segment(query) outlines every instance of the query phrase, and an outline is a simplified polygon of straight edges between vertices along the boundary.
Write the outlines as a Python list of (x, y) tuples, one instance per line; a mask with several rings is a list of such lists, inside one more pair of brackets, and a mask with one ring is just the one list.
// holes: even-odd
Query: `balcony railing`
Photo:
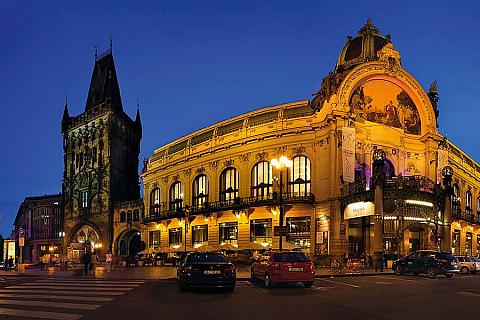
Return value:
[[(423, 176), (403, 176), (387, 177), (385, 181), (384, 190), (409, 190), (420, 191), (434, 194), (435, 190), (435, 182)], [(356, 195), (367, 192), (374, 189), (373, 187), (369, 187), (374, 185), (372, 180), (362, 179), (348, 184), (342, 188), (342, 196), (344, 197), (352, 195)], [(367, 181), (369, 183), (367, 186)]]
[[(236, 198), (233, 200), (212, 202), (206, 203), (201, 206), (195, 206), (189, 207), (189, 215), (192, 216), (230, 210), (243, 210), (251, 207), (270, 206), (274, 206), (279, 204), (279, 198), (275, 195), (271, 197), (258, 197)], [(184, 208), (179, 208), (176, 210), (167, 210), (156, 214), (152, 214), (143, 218), (143, 222), (146, 223), (173, 218), (180, 218), (185, 217)], [(305, 195), (289, 194), (282, 195), (284, 204), (305, 203), (313, 204), (315, 199), (313, 194), (310, 193)]]
[(463, 212), (460, 210), (453, 210), (452, 215), (454, 218), (466, 221), (471, 223), (480, 224), (480, 216), (477, 212), (477, 216), (472, 213), (467, 212)]

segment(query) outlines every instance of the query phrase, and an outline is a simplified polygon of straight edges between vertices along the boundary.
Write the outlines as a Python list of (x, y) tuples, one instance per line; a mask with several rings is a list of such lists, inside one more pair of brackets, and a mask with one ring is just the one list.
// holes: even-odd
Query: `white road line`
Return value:
[[(42, 289), (59, 290), (63, 290), (67, 289), (67, 287), (55, 286), (56, 285), (51, 286), (45, 285), (46, 286), (41, 286), (26, 284), (28, 285), (19, 285), (9, 286), (5, 288), (8, 289)], [(128, 288), (106, 287), (100, 287), (102, 288), (94, 287), (80, 287), (72, 289), (78, 292), (78, 291), (82, 291), (86, 290), (93, 291), (99, 290), (120, 291), (128, 291), (133, 289), (135, 288)]]
[(393, 282), (381, 281), (377, 281), (374, 283), (379, 284), (391, 285), (392, 283)]
[(50, 295), (28, 294), (15, 294), (11, 293), (13, 294), (0, 294), (0, 298), (15, 298), (38, 299), (46, 299), (67, 300), (82, 301), (105, 302), (109, 302), (114, 300), (114, 298), (108, 297), (97, 297), (71, 296), (62, 295), (64, 296), (54, 295)]
[(30, 290), (25, 290), (5, 289), (0, 289), (0, 293), (25, 293), (48, 294), (54, 294), (77, 295), (98, 295), (115, 296), (119, 296), (124, 294), (126, 292), (99, 291), (94, 291), (96, 292), (88, 291), (84, 291), (80, 292), (72, 290), (38, 290), (34, 289)]
[(79, 314), (65, 313), (50, 312), (42, 311), (24, 310), (16, 309), (0, 308), (0, 315), (4, 315), (20, 317), (26, 318), (27, 317), (41, 318), (45, 319), (60, 320), (75, 320), (80, 319), (83, 315)]
[(91, 283), (86, 284), (76, 283), (68, 283), (48, 282), (35, 282), (31, 283), (25, 283), (21, 285), (26, 285), (39, 286), (46, 285), (51, 286), (49, 285), (59, 286), (78, 287), (76, 286), (83, 287), (110, 287), (133, 288), (140, 286), (139, 284), (113, 284), (95, 283), (91, 284)]
[(339, 284), (351, 287), (357, 288), (361, 287), (359, 286), (343, 282), (331, 280), (323, 279), (318, 279), (319, 281), (323, 281), (333, 283)]
[(395, 277), (379, 276), (371, 276), (373, 277), (385, 279), (389, 280), (393, 280), (409, 282), (420, 282), (419, 280), (405, 279), (406, 278)]
[(252, 282), (247, 282), (250, 286), (259, 290), (260, 290), (265, 293), (269, 293), (268, 290), (262, 288), (251, 283)]
[(145, 280), (121, 280), (115, 281), (117, 280), (99, 279), (95, 279), (77, 278), (79, 279), (73, 278), (45, 278), (37, 280), (37, 282), (42, 281), (51, 281), (66, 282), (70, 282), (75, 283), (73, 282), (82, 283), (116, 283), (135, 284), (141, 284), (145, 283)]
[(466, 296), (475, 297), (480, 297), (480, 293), (476, 293), (465, 291), (461, 291), (463, 292), (457, 292), (458, 295)]
[(94, 304), (72, 303), (53, 302), (47, 301), (36, 301), (20, 300), (0, 299), (0, 305), (16, 305), (25, 306), (46, 307), (59, 308), (70, 309), (93, 310), (97, 309), (102, 305)]

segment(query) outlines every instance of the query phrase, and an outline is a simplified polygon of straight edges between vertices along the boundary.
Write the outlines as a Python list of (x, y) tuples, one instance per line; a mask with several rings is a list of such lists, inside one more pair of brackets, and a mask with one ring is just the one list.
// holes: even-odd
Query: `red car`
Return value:
[(299, 252), (277, 252), (264, 256), (257, 262), (253, 263), (251, 270), (251, 278), (253, 282), (257, 278), (263, 280), (267, 288), (271, 288), (276, 283), (289, 283), (302, 282), (307, 288), (312, 286), (315, 276), (314, 264), (311, 262), (306, 254)]

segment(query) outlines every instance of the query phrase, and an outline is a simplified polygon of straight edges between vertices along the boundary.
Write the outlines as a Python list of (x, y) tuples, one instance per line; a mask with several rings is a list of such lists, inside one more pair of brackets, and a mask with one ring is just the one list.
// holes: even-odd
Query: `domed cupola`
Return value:
[(386, 44), (390, 43), (390, 35), (382, 36), (380, 33), (379, 29), (374, 26), (370, 18), (369, 18), (366, 23), (358, 32), (357, 36), (353, 37), (349, 36), (336, 64), (335, 72), (340, 72), (362, 63), (374, 60), (378, 60), (377, 52), (383, 48)]

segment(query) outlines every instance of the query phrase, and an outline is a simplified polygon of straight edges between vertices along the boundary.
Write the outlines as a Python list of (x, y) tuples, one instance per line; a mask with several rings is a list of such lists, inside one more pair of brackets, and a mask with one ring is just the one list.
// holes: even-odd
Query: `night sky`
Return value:
[(221, 120), (262, 107), (309, 98), (318, 90), (321, 80), (334, 66), (348, 35), (354, 35), (370, 16), (382, 34), (392, 34), (392, 41), (401, 54), (403, 67), (415, 77), (427, 91), (432, 80), (437, 80), (440, 98), (440, 132), (478, 161), (480, 157), (478, 138), (480, 109), (478, 102), (480, 68), (478, 60), (480, 20), (480, 2), (446, 1), (358, 1), (257, 1), (154, 1), (150, 2), (100, 1), (31, 1), (0, 0), (0, 107), (1, 152), (0, 179), (0, 234), (8, 237), (19, 206), (24, 197), (60, 192), (63, 166), (63, 155), (60, 125), (66, 92), (71, 116), (83, 112), (94, 61), (94, 47), (98, 46), (100, 52), (108, 48), (109, 36), (113, 36), (113, 50), (125, 111), (133, 118), (139, 98), (143, 127), (140, 162), (157, 148), (172, 140)]

